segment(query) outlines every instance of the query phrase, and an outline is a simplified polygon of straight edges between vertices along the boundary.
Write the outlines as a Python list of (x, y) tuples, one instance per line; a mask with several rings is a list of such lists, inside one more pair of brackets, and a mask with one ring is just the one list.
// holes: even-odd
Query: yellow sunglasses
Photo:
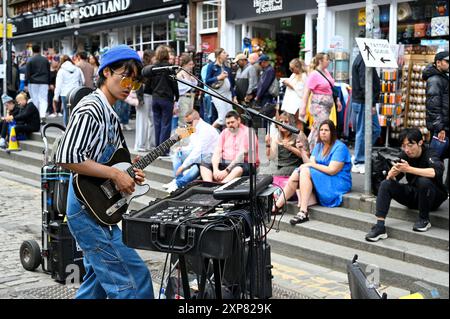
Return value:
[(120, 82), (120, 86), (125, 89), (131, 87), (132, 90), (137, 90), (141, 87), (142, 83), (141, 82), (137, 80), (133, 80), (133, 78), (131, 77), (124, 76), (123, 73), (118, 73), (113, 70), (111, 70), (113, 73), (118, 75), (122, 76), (122, 78)]

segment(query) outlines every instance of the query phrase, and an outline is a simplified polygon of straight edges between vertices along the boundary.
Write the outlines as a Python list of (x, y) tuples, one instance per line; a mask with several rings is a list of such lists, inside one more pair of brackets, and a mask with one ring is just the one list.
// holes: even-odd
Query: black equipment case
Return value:
[[(77, 282), (81, 282), (85, 271), (83, 263), (83, 255), (81, 249), (78, 248), (76, 242), (71, 234), (66, 221), (66, 212), (67, 196), (70, 176), (70, 172), (59, 166), (55, 165), (54, 160), (48, 153), (49, 148), (47, 143), (46, 130), (52, 127), (64, 131), (65, 127), (55, 123), (50, 123), (43, 126), (41, 130), (41, 134), (44, 142), (44, 162), (41, 171), (42, 239), (42, 252), (38, 243), (33, 240), (24, 241), (20, 249), (20, 256), (23, 267), (28, 270), (32, 271), (42, 264), (43, 271), (49, 273), (53, 279), (59, 282), (65, 282), (67, 277), (72, 274), (71, 279)], [(57, 147), (58, 139), (53, 147)]]

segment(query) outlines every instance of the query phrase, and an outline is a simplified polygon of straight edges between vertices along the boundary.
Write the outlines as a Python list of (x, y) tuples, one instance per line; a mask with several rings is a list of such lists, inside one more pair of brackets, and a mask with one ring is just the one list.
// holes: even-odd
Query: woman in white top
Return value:
[(67, 96), (72, 89), (84, 85), (85, 79), (83, 73), (79, 67), (75, 66), (69, 56), (63, 55), (60, 60), (60, 67), (57, 73), (56, 80), (53, 102), (54, 104), (54, 109), (56, 109), (56, 104), (61, 96), (61, 104), (63, 111), (64, 126), (68, 124), (69, 117)]
[(303, 95), (307, 77), (305, 67), (303, 63), (300, 59), (296, 58), (289, 63), (289, 67), (292, 73), (289, 79), (285, 79), (283, 83), (286, 87), (286, 89), (282, 105), (281, 110), (291, 114), (295, 116), (297, 128), (301, 126), (301, 122), (299, 116), (299, 109), (303, 102)]
[[(185, 121), (185, 117), (193, 108), (195, 95), (194, 91), (192, 87), (184, 83), (178, 82), (178, 87), (180, 96), (178, 102), (178, 126), (182, 126), (186, 124)], [(192, 74), (194, 66), (195, 65), (192, 58), (189, 54), (182, 54), (180, 61), (180, 65), (183, 69), (177, 73), (177, 78), (181, 80), (189, 83), (192, 85), (197, 85), (197, 81), (194, 77), (189, 74), (190, 73)]]

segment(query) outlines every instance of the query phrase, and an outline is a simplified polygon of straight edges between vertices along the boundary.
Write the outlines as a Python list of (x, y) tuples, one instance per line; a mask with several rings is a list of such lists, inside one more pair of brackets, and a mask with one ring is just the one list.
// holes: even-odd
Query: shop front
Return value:
[[(449, 46), (448, 9), (447, 1), (437, 0), (395, 1), (378, 2), (374, 9), (374, 38), (388, 39), (392, 49), (397, 57), (398, 69), (378, 69), (381, 81), (381, 96), (378, 105), (380, 123), (385, 133), (383, 140), (386, 145), (398, 143), (399, 132), (406, 127), (417, 127), (427, 136), (425, 106), (425, 83), (422, 79), (421, 73), (426, 66), (434, 61), (434, 56), (438, 51), (448, 50)], [(335, 77), (346, 82), (350, 82), (351, 66), (353, 61), (359, 51), (355, 39), (357, 37), (364, 37), (365, 29), (365, 2), (353, 4), (329, 6), (328, 10), (333, 11), (334, 21), (334, 31), (328, 41), (328, 50), (335, 55), (333, 71)]]
[(258, 1), (226, 0), (226, 27), (223, 31), (227, 34), (226, 43), (221, 43), (230, 52), (257, 52), (262, 51), (270, 56), (275, 63), (278, 77), (285, 77), (289, 71), (288, 67), (290, 60), (300, 56), (304, 57), (313, 50), (316, 36), (312, 31), (316, 25), (317, 2), (313, 0), (297, 1), (277, 0), (267, 1)]
[(91, 0), (86, 0), (70, 4), (66, 4), (33, 12), (23, 13), (11, 19), (17, 31), (12, 38), (17, 50), (25, 50), (30, 44), (39, 43), (43, 50), (53, 49), (63, 54), (71, 55), (77, 51), (99, 52), (102, 48), (125, 43), (137, 50), (154, 49), (161, 44), (171, 45), (178, 53), (184, 51), (185, 44), (188, 40), (188, 28), (185, 20), (186, 0), (154, 0), (150, 1), (128, 0), (111, 0), (107, 1)]

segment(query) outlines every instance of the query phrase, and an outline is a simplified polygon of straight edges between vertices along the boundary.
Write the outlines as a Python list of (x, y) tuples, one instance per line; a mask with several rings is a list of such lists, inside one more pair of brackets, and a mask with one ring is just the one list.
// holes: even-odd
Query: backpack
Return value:
[(268, 93), (273, 97), (278, 97), (279, 93), (279, 80), (275, 77), (268, 90)]
[(377, 196), (380, 185), (386, 178), (389, 171), (393, 165), (393, 160), (397, 159), (400, 154), (400, 150), (390, 149), (384, 149), (382, 150), (374, 151), (372, 154), (372, 162), (371, 181), (371, 185), (372, 193)]

